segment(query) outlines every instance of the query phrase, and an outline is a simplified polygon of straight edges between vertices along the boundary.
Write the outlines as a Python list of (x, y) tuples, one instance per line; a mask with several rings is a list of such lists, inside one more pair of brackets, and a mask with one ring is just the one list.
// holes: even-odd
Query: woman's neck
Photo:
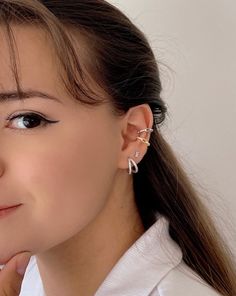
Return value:
[(125, 252), (145, 231), (135, 205), (133, 192), (131, 191), (125, 195), (111, 194), (105, 207), (95, 219), (81, 231), (73, 237), (59, 245), (43, 253), (37, 254), (36, 258), (46, 296), (73, 296), (77, 295), (84, 296), (93, 296), (106, 277), (119, 259)]

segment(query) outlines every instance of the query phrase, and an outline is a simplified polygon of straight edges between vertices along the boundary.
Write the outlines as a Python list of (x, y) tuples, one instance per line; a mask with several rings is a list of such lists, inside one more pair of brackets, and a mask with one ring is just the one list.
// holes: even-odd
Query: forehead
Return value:
[[(41, 28), (31, 25), (12, 25), (11, 27), (15, 41), (15, 45), (14, 49), (16, 58), (17, 68), (20, 81), (24, 87), (39, 88), (43, 86), (44, 89), (51, 88), (55, 86), (59, 79), (58, 67), (58, 63), (53, 45), (47, 33)], [(11, 50), (8, 39), (6, 29), (1, 25), (0, 27), (0, 89), (10, 89), (15, 88), (14, 78), (11, 66)]]
[[(35, 25), (20, 25), (12, 24), (11, 28), (15, 42), (14, 48), (20, 85), (24, 89), (29, 89), (42, 90), (46, 93), (55, 95), (53, 97), (59, 97), (68, 102), (75, 103), (75, 101), (72, 95), (65, 86), (62, 80), (68, 81), (68, 74), (60, 62), (54, 44), (49, 35), (43, 28)], [(82, 81), (75, 67), (70, 68), (70, 75), (75, 75), (77, 84), (85, 86), (86, 92), (95, 98), (93, 100), (101, 99), (107, 101), (111, 100), (105, 89), (100, 85), (103, 85), (103, 80), (99, 84), (97, 80), (101, 80), (101, 75), (97, 71), (93, 64), (94, 58), (94, 53), (87, 44), (85, 36), (76, 30), (76, 32), (69, 27), (68, 32), (72, 38), (71, 40), (79, 60), (79, 64), (84, 76)], [(11, 64), (11, 47), (9, 47), (8, 35), (5, 28), (0, 25), (0, 92), (6, 92), (12, 90), (16, 90), (16, 84), (13, 70)], [(65, 58), (64, 63), (66, 63), (68, 57), (64, 56), (60, 58)], [(85, 95), (79, 91), (80, 98)], [(77, 99), (75, 104), (79, 103)], [(71, 86), (68, 82), (66, 85)], [(86, 86), (84, 84), (85, 80)]]

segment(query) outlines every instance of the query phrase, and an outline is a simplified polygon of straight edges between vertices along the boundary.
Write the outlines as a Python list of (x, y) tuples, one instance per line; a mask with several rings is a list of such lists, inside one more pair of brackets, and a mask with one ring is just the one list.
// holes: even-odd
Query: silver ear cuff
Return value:
[[(129, 170), (129, 174), (136, 173), (138, 172), (138, 167), (136, 163), (132, 158), (128, 157), (128, 164)], [(151, 128), (144, 128), (146, 129), (142, 129), (138, 131), (138, 134), (140, 134), (144, 132), (149, 133), (153, 132), (153, 129)], [(148, 146), (150, 146), (150, 143), (144, 138), (139, 136), (135, 139), (141, 140), (140, 141)], [(134, 157), (138, 158), (137, 157), (141, 154), (140, 153), (139, 151), (135, 151)]]

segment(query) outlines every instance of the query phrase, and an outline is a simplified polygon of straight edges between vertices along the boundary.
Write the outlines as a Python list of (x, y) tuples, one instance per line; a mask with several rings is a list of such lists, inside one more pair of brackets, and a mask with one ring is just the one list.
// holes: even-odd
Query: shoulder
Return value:
[(210, 286), (204, 280), (200, 278), (200, 276), (187, 265), (182, 260), (181, 263), (169, 271), (162, 279), (154, 289), (150, 295), (151, 296), (174, 296), (178, 295), (185, 296), (191, 295), (192, 296), (223, 296)]

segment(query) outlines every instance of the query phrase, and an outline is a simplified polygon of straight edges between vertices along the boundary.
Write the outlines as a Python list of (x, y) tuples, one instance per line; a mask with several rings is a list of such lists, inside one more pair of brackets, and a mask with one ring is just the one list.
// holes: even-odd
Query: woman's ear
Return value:
[(150, 133), (144, 132), (138, 135), (138, 131), (147, 128), (152, 128), (153, 124), (153, 114), (151, 109), (148, 104), (143, 104), (131, 108), (128, 110), (125, 116), (122, 120), (121, 129), (122, 144), (120, 154), (118, 166), (120, 168), (126, 169), (128, 166), (128, 157), (134, 158), (135, 152), (138, 151), (140, 155), (134, 159), (136, 163), (140, 162), (147, 150), (148, 146), (141, 141), (136, 138), (141, 137), (149, 141), (150, 137)]

